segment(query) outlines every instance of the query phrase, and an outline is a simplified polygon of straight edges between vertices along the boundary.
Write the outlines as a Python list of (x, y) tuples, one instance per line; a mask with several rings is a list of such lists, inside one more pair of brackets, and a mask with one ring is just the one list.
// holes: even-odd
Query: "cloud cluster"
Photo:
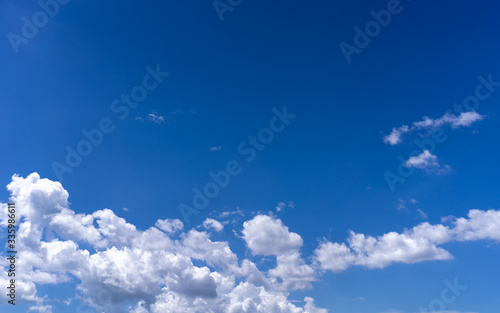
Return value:
[[(41, 178), (36, 172), (24, 178), (15, 175), (7, 188), (11, 194), (10, 200), (16, 203), (18, 223), (18, 274), (16, 278), (18, 299), (31, 305), (31, 311), (50, 313), (56, 302), (38, 291), (40, 286), (53, 285), (74, 286), (75, 298), (81, 299), (99, 311), (144, 313), (175, 312), (198, 313), (204, 312), (257, 313), (328, 313), (326, 309), (316, 308), (313, 298), (305, 297), (302, 307), (289, 296), (293, 290), (309, 290), (325, 271), (341, 272), (352, 266), (361, 266), (369, 268), (382, 268), (394, 263), (413, 263), (430, 260), (450, 260), (453, 256), (439, 245), (453, 241), (491, 240), (500, 241), (500, 211), (492, 210), (487, 211), (471, 210), (466, 218), (447, 219), (447, 224), (432, 225), (426, 222), (400, 233), (390, 232), (376, 237), (351, 231), (345, 243), (322, 241), (312, 257), (304, 259), (301, 254), (303, 240), (299, 234), (293, 232), (278, 218), (265, 215), (257, 215), (242, 224), (241, 238), (254, 259), (270, 258), (275, 263), (264, 272), (251, 259), (238, 257), (226, 241), (213, 241), (211, 235), (224, 232), (224, 224), (214, 219), (207, 219), (197, 228), (185, 230), (182, 222), (174, 219), (158, 220), (153, 227), (141, 231), (107, 208), (88, 214), (77, 213), (69, 208), (68, 193), (60, 183)], [(6, 226), (6, 204), (1, 204), (0, 223), (2, 228)], [(5, 269), (0, 278), (0, 285), (7, 285)], [(6, 302), (6, 294), (0, 294), (0, 301)]]
[(475, 122), (484, 119), (484, 116), (479, 114), (474, 111), (467, 112), (463, 112), (458, 116), (451, 113), (446, 113), (441, 117), (437, 119), (433, 119), (428, 117), (424, 117), (422, 121), (414, 122), (411, 126), (405, 125), (398, 127), (394, 127), (389, 135), (384, 136), (383, 140), (385, 144), (396, 145), (402, 142), (401, 138), (403, 134), (408, 133), (419, 130), (432, 130), (446, 125), (450, 125), (454, 129), (462, 127), (469, 127)]
[(390, 232), (377, 237), (368, 236), (350, 231), (347, 243), (334, 243), (327, 241), (322, 242), (316, 250), (315, 255), (321, 269), (337, 272), (341, 272), (352, 266), (362, 266), (370, 268), (383, 268), (395, 263), (413, 263), (434, 260), (448, 260), (453, 258), (452, 254), (438, 246), (445, 243), (455, 241), (492, 240), (500, 242), (500, 211), (494, 210), (485, 211), (477, 210), (470, 210), (467, 218), (452, 218), (449, 225), (440, 224), (432, 225), (427, 222), (418, 225), (401, 233)]
[[(209, 232), (192, 229), (185, 232), (183, 222), (170, 219), (158, 220), (154, 226), (142, 231), (108, 209), (99, 210), (89, 214), (77, 213), (70, 209), (68, 200), (69, 194), (60, 183), (41, 178), (36, 172), (25, 178), (13, 176), (12, 181), (7, 187), (11, 194), (10, 200), (16, 203), (18, 224), (18, 263), (17, 292), (21, 301), (31, 303), (31, 310), (37, 312), (51, 312), (54, 302), (38, 292), (39, 286), (72, 283), (75, 287), (75, 294), (99, 311), (114, 312), (227, 312), (326, 313), (326, 310), (316, 308), (311, 298), (306, 298), (302, 308), (288, 299), (290, 290), (307, 289), (316, 275), (297, 254), (302, 242), (301, 236), (289, 232), (282, 222), (269, 217), (257, 216), (244, 227), (245, 238), (251, 250), (265, 255), (274, 254), (279, 255), (285, 251), (291, 252), (286, 259), (278, 261), (274, 271), (264, 272), (258, 269), (257, 265), (248, 259), (239, 259), (226, 242), (211, 240)], [(274, 237), (262, 238), (254, 230), (264, 224), (273, 226)], [(213, 219), (207, 219), (202, 226), (207, 230), (222, 232), (223, 224)], [(2, 204), (0, 223), (4, 228), (7, 224), (5, 204)], [(291, 238), (273, 243), (276, 236), (284, 234)], [(0, 285), (7, 285), (4, 272), (0, 279)], [(271, 251), (262, 250), (254, 244), (261, 244)], [(123, 307), (125, 303), (135, 303), (128, 308)], [(2, 293), (0, 300), (6, 302), (6, 296)], [(295, 266), (294, 272), (289, 273), (288, 268)], [(283, 281), (278, 282), (277, 277), (281, 277)], [(144, 275), (145, 268), (149, 274)]]

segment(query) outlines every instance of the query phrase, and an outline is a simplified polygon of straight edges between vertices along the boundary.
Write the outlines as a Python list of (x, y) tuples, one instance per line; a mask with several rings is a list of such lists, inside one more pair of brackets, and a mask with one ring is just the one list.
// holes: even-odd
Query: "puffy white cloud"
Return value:
[(209, 266), (221, 268), (225, 270), (235, 270), (238, 266), (238, 258), (231, 250), (227, 242), (212, 242), (206, 232), (199, 232), (195, 230), (190, 230), (182, 242), (185, 248), (183, 253), (190, 256), (192, 258), (205, 261)]
[(108, 245), (125, 246), (129, 246), (132, 240), (133, 240), (141, 233), (137, 231), (135, 226), (131, 224), (126, 222), (125, 219), (119, 217), (115, 215), (113, 211), (109, 209), (105, 209), (103, 210), (99, 210), (93, 213), (92, 215), (96, 220), (98, 227), (99, 232), (105, 237)]
[(262, 287), (258, 287), (248, 283), (240, 283), (228, 296), (227, 313), (305, 313), (312, 313), (315, 311), (305, 311), (304, 309), (296, 307), (295, 305), (288, 301), (286, 297), (281, 293), (267, 291)]
[(93, 226), (94, 218), (92, 215), (78, 214), (71, 210), (67, 209), (63, 209), (61, 212), (53, 217), (49, 224), (53, 227), (56, 232), (72, 240), (83, 240), (93, 245), (100, 246), (104, 246), (101, 242), (103, 238), (98, 230)]
[(405, 166), (408, 167), (413, 167), (419, 169), (424, 169), (430, 167), (439, 167), (439, 163), (437, 162), (437, 158), (436, 156), (431, 154), (428, 150), (424, 150), (420, 155), (414, 156), (410, 158), (405, 162)]
[(430, 240), (424, 237), (413, 236), (407, 233), (400, 234), (393, 232), (388, 233), (378, 237), (367, 236), (363, 234), (357, 234), (351, 231), (348, 241), (349, 245), (327, 242), (321, 243), (316, 252), (316, 258), (322, 269), (337, 272), (341, 272), (351, 266), (356, 265), (371, 268), (383, 268), (395, 263), (414, 263), (431, 260), (447, 260), (452, 258), (451, 254), (447, 251), (437, 246)]
[(296, 251), (303, 245), (303, 241), (300, 235), (289, 231), (288, 227), (284, 226), (281, 220), (265, 215), (257, 215), (252, 220), (244, 222), (243, 227), (243, 237), (248, 247), (254, 255), (280, 255)]
[(429, 150), (424, 150), (421, 154), (411, 157), (405, 162), (405, 166), (409, 168), (413, 167), (413, 168), (426, 170), (427, 172), (442, 173), (448, 172), (451, 168), (447, 165), (441, 166), (437, 160), (437, 156), (431, 154)]
[[(30, 311), (50, 313), (55, 302), (38, 292), (37, 287), (49, 284), (75, 284), (75, 298), (80, 298), (95, 308), (109, 312), (122, 312), (124, 303), (133, 303), (127, 311), (138, 313), (181, 312), (206, 313), (246, 312), (301, 313), (327, 313), (325, 309), (317, 308), (311, 298), (306, 297), (302, 307), (288, 298), (291, 291), (311, 288), (322, 270), (340, 272), (352, 266), (361, 266), (369, 268), (382, 268), (394, 263), (413, 263), (428, 260), (446, 260), (452, 258), (451, 253), (438, 246), (451, 241), (491, 240), (500, 241), (500, 211), (471, 210), (466, 218), (448, 219), (449, 225), (422, 223), (401, 233), (390, 232), (377, 237), (351, 232), (346, 243), (321, 242), (315, 252), (312, 265), (301, 258), (300, 250), (304, 242), (299, 235), (290, 231), (281, 220), (274, 217), (259, 215), (243, 223), (243, 239), (254, 256), (275, 256), (276, 265), (263, 273), (250, 259), (240, 258), (231, 249), (228, 242), (211, 240), (209, 231), (190, 230), (183, 233), (183, 223), (177, 220), (157, 220), (156, 226), (141, 231), (109, 209), (99, 210), (91, 214), (76, 213), (69, 208), (67, 191), (58, 183), (42, 179), (35, 173), (25, 178), (14, 176), (8, 187), (21, 219), (18, 228), (18, 263), (17, 292), (19, 301), (31, 304)], [(208, 219), (203, 227), (223, 231), (217, 221)], [(7, 285), (5, 271), (0, 278), (0, 285)], [(5, 215), (0, 215), (0, 225), (6, 225)], [(4, 268), (8, 265), (3, 254), (0, 262)], [(7, 296), (0, 294), (0, 300), (5, 301)]]
[(404, 125), (398, 127), (394, 127), (389, 135), (384, 136), (383, 141), (387, 144), (396, 145), (402, 142), (401, 138), (403, 134), (411, 132), (418, 130), (432, 130), (441, 127), (445, 125), (450, 125), (454, 129), (461, 127), (470, 127), (474, 122), (481, 121), (485, 117), (473, 111), (464, 112), (457, 116), (450, 113), (446, 113), (441, 117), (437, 119), (433, 119), (428, 117), (424, 117), (423, 120), (413, 123), (412, 126)]
[(337, 272), (341, 272), (351, 266), (356, 265), (371, 268), (383, 268), (388, 266), (393, 263), (414, 263), (432, 260), (448, 260), (453, 258), (449, 252), (437, 246), (438, 245), (452, 240), (451, 230), (445, 226), (441, 225), (431, 225), (428, 223), (423, 223), (415, 227), (402, 233), (390, 232), (378, 237), (368, 236), (351, 231), (348, 240), (348, 245), (345, 244), (333, 243), (326, 241), (320, 244), (315, 252), (317, 261), (322, 269)]
[(348, 240), (349, 245), (356, 255), (356, 264), (372, 268), (383, 268), (395, 262), (408, 263), (415, 263), (430, 260), (447, 260), (452, 258), (451, 254), (445, 250), (436, 246), (433, 242), (424, 237), (416, 237), (405, 233), (399, 234), (395, 232), (391, 232), (378, 237), (366, 236), (362, 234), (357, 234), (352, 231)]
[(202, 224), (205, 229), (210, 230), (208, 229), (213, 229), (218, 232), (220, 232), (223, 230), (224, 226), (219, 222), (218, 221), (211, 218), (207, 218)]
[(345, 243), (333, 243), (327, 241), (321, 244), (315, 252), (317, 261), (319, 262), (322, 269), (327, 270), (338, 273), (343, 271), (354, 264), (356, 260), (356, 256), (349, 247), (347, 247)]
[(500, 241), (500, 211), (494, 210), (483, 211), (479, 210), (471, 210), (468, 214), (468, 218), (459, 218), (454, 221), (454, 233), (458, 240), (463, 241), (467, 241), (485, 239)]
[(183, 230), (184, 224), (183, 226), (183, 222), (177, 219), (167, 219), (163, 220), (158, 220), (155, 224), (156, 227), (164, 231), (168, 234), (173, 234), (177, 232), (178, 231)]
[(341, 272), (352, 266), (356, 265), (371, 268), (382, 268), (396, 262), (401, 263), (413, 263), (430, 260), (446, 260), (454, 258), (449, 252), (437, 246), (445, 243), (454, 241), (491, 240), (500, 242), (500, 211), (494, 210), (483, 211), (479, 210), (471, 210), (468, 214), (468, 218), (457, 218), (451, 219), (451, 227), (441, 224), (431, 225), (427, 221), (401, 233), (391, 232), (377, 237), (367, 236), (363, 234), (357, 234), (351, 231), (348, 240), (348, 245), (325, 241), (315, 250), (315, 258), (321, 269), (336, 272)]
[[(33, 221), (37, 221), (37, 224), (45, 225), (50, 219), (51, 215), (58, 213), (63, 209), (68, 207), (68, 199), (69, 195), (59, 182), (54, 182), (47, 179), (41, 179), (38, 173), (33, 173), (25, 178), (14, 175), (11, 183), (7, 185), (7, 190), (11, 192), (11, 201), (16, 203), (17, 218), (20, 219), (23, 217)], [(6, 225), (4, 220), (2, 225)]]
[(429, 222), (424, 222), (414, 227), (407, 232), (411, 237), (416, 238), (423, 238), (432, 242), (439, 245), (453, 240), (452, 230), (447, 226), (439, 224), (435, 225), (431, 225)]
[(311, 288), (311, 282), (316, 280), (317, 272), (309, 265), (307, 265), (301, 257), (299, 251), (303, 244), (302, 238), (297, 234), (289, 231), (288, 227), (285, 226), (280, 219), (276, 219), (266, 215), (257, 215), (252, 220), (244, 222), (243, 227), (243, 237), (248, 247), (254, 255), (262, 255), (266, 256), (271, 255), (276, 256), (277, 266), (268, 272), (271, 277), (281, 278), (282, 283), (275, 288), (286, 290), (301, 290)]
[[(267, 290), (263, 287), (246, 282), (242, 282), (237, 285), (227, 294), (221, 295), (219, 299), (196, 299), (183, 297), (174, 292), (167, 291), (159, 295), (155, 303), (151, 307), (151, 313), (175, 312), (184, 313), (204, 313), (208, 312), (215, 313), (327, 313), (327, 310), (318, 308), (314, 305), (314, 300), (309, 297), (304, 298), (306, 303), (303, 308), (298, 307), (290, 302), (284, 293), (278, 292), (272, 292)], [(148, 312), (145, 308), (145, 303), (138, 303), (132, 312), (137, 313), (143, 313)]]
[(304, 302), (305, 300), (306, 304), (304, 307), (304, 312), (307, 313), (328, 313), (328, 310), (320, 308), (317, 308), (314, 303), (314, 299), (309, 297), (305, 297)]
[[(158, 220), (154, 227), (141, 231), (109, 209), (98, 210), (91, 214), (76, 213), (69, 208), (68, 193), (60, 183), (41, 178), (35, 173), (25, 178), (14, 176), (7, 189), (11, 192), (11, 200), (16, 203), (19, 223), (18, 228), (18, 262), (19, 276), (16, 281), (18, 301), (31, 303), (31, 312), (51, 312), (54, 304), (48, 297), (39, 294), (37, 286), (49, 284), (75, 283), (75, 298), (80, 298), (93, 307), (108, 312), (122, 312), (124, 303), (137, 303), (129, 308), (129, 312), (239, 312), (239, 300), (243, 298), (245, 312), (312, 312), (310, 300), (301, 309), (288, 300), (288, 291), (306, 286), (303, 281), (313, 282), (315, 273), (297, 254), (277, 261), (277, 267), (273, 273), (261, 272), (254, 263), (246, 259), (240, 259), (230, 248), (228, 242), (211, 240), (209, 233), (191, 230), (184, 234), (182, 221), (172, 219)], [(285, 234), (289, 237), (274, 248), (274, 252), (295, 251), (302, 245), (302, 239), (297, 234), (291, 233), (280, 221), (269, 218), (279, 235)], [(206, 229), (223, 230), (222, 224), (214, 219), (208, 219), (202, 224)], [(3, 213), (0, 217), (0, 224), (6, 226), (6, 217)], [(91, 251), (80, 248), (80, 243), (90, 247)], [(0, 282), (3, 286), (8, 284), (2, 276)], [(283, 283), (276, 282), (276, 277), (282, 277)], [(4, 261), (0, 261), (3, 266), (8, 266)], [(0, 299), (7, 299), (2, 293)], [(177, 239), (170, 238), (175, 234)]]
[(277, 266), (274, 268), (269, 270), (269, 275), (273, 277), (278, 277), (282, 279), (281, 289), (286, 290), (305, 290), (311, 288), (311, 282), (316, 281), (317, 274), (313, 267), (305, 263), (298, 252), (292, 252), (294, 253), (284, 254), (277, 256)]

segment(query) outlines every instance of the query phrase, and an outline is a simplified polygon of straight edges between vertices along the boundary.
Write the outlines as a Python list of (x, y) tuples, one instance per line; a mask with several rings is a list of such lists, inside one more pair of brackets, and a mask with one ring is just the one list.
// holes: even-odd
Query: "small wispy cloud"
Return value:
[(425, 116), (421, 121), (415, 122), (411, 125), (413, 126), (403, 125), (399, 127), (394, 127), (389, 135), (384, 136), (383, 140), (385, 144), (396, 145), (402, 142), (401, 138), (403, 134), (412, 132), (416, 130), (423, 130), (421, 129), (430, 130), (435, 129), (445, 125), (450, 125), (454, 129), (461, 127), (469, 127), (475, 122), (484, 119), (484, 116), (479, 114), (474, 111), (470, 111), (468, 112), (464, 112), (457, 116), (453, 114), (449, 113), (444, 114), (443, 116), (437, 119), (433, 119)]
[(145, 117), (136, 117), (135, 120), (142, 121), (152, 122), (157, 124), (161, 124), (165, 123), (165, 119), (163, 116), (156, 114), (158, 113), (152, 112), (154, 113), (150, 113)]
[(222, 150), (222, 146), (218, 145), (219, 146), (214, 146), (209, 148), (209, 151), (218, 151)]
[(73, 300), (72, 296), (71, 298), (70, 296), (68, 299), (63, 301), (64, 304), (68, 306), (71, 305), (71, 304)]
[(236, 209), (232, 211), (226, 211), (222, 212), (217, 216), (220, 218), (225, 218), (232, 215), (236, 215), (245, 216), (244, 212), (242, 211), (240, 207), (236, 207)]
[(399, 197), (398, 202), (396, 205), (396, 209), (399, 211), (406, 209), (405, 201)]
[(294, 202), (290, 201), (288, 203), (282, 202), (280, 202), (276, 205), (275, 210), (276, 208), (276, 212), (280, 212), (284, 210), (286, 207), (291, 208), (295, 208), (295, 206)]
[(428, 217), (428, 214), (427, 214), (420, 209), (417, 209), (417, 213), (418, 213), (420, 218), (425, 219), (429, 218)]
[(437, 160), (437, 156), (432, 154), (429, 150), (424, 150), (421, 154), (411, 157), (405, 162), (405, 166), (409, 168), (413, 168), (418, 169), (425, 170), (430, 173), (441, 174), (448, 173), (451, 169), (451, 167), (447, 165), (441, 166)]

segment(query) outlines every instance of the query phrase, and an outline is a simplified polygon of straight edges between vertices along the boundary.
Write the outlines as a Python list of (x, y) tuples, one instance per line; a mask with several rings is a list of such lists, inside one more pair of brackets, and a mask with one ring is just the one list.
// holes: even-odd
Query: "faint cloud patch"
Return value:
[(225, 211), (218, 214), (215, 211), (210, 214), (211, 215), (223, 221), (221, 223), (224, 225), (228, 224), (237, 225), (244, 216), (245, 218), (245, 214), (243, 211), (240, 207), (236, 207), (236, 209), (228, 211)]
[(231, 211), (225, 211), (219, 214), (218, 217), (221, 218), (226, 218), (232, 215), (236, 215), (245, 216), (244, 212), (242, 211), (240, 207), (236, 207), (236, 209)]
[(154, 113), (150, 113), (145, 117), (136, 117), (135, 120), (141, 121), (152, 122), (157, 124), (161, 124), (165, 123), (165, 119), (163, 116), (156, 114), (158, 113), (152, 112)]
[(290, 201), (288, 203), (282, 202), (280, 202), (276, 205), (275, 210), (276, 208), (276, 212), (280, 212), (284, 210), (284, 209), (288, 207), (289, 208), (295, 208), (295, 206), (294, 202)]
[(219, 151), (223, 149), (222, 146), (218, 145), (219, 146), (214, 146), (209, 148), (209, 151)]
[(396, 209), (399, 211), (406, 209), (405, 201), (403, 199), (399, 198), (397, 203), (396, 205)]
[(428, 214), (427, 214), (420, 209), (417, 209), (417, 212), (420, 218), (425, 219), (429, 218), (428, 217)]

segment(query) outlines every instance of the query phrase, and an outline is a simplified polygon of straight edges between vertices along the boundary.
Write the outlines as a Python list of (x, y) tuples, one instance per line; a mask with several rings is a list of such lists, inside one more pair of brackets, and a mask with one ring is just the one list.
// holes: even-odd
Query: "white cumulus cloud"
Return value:
[[(389, 232), (376, 237), (351, 231), (345, 243), (322, 241), (311, 258), (302, 258), (300, 250), (304, 244), (301, 236), (293, 232), (277, 217), (258, 215), (243, 223), (242, 239), (255, 258), (272, 257), (274, 264), (261, 271), (256, 263), (234, 253), (228, 242), (212, 240), (210, 230), (223, 231), (222, 223), (208, 218), (203, 224), (206, 231), (184, 230), (182, 221), (170, 219), (159, 220), (150, 228), (141, 231), (109, 209), (98, 210), (90, 214), (77, 213), (70, 208), (68, 201), (69, 194), (60, 183), (41, 178), (36, 172), (24, 178), (15, 175), (7, 188), (11, 194), (10, 201), (16, 202), (18, 225), (18, 261), (17, 294), (19, 303), (29, 303), (31, 311), (51, 313), (57, 302), (41, 292), (43, 286), (64, 284), (64, 288), (73, 288), (72, 300), (80, 299), (98, 310), (112, 313), (124, 311), (124, 305), (130, 305), (125, 311), (139, 313), (180, 312), (199, 313), (203, 312), (224, 313), (228, 312), (327, 313), (327, 309), (317, 308), (312, 298), (306, 297), (301, 304), (289, 298), (292, 291), (311, 289), (324, 271), (342, 272), (352, 266), (371, 268), (383, 268), (395, 263), (411, 263), (453, 259), (452, 255), (439, 245), (454, 241), (492, 240), (500, 243), (500, 210), (471, 210), (467, 217), (445, 219), (442, 224), (433, 225), (425, 222), (402, 232)], [(0, 285), (7, 286), (6, 262), (2, 261), (4, 269), (0, 279)], [(3, 212), (0, 216), (1, 229), (6, 228), (6, 216)], [(6, 293), (1, 293), (0, 301), (7, 301)], [(1, 208), (6, 212), (6, 204), (0, 203)]]
[[(135, 226), (108, 209), (98, 210), (90, 214), (77, 213), (69, 207), (68, 193), (60, 183), (41, 178), (36, 172), (25, 178), (13, 175), (12, 182), (6, 187), (11, 194), (10, 200), (16, 203), (18, 226), (18, 274), (16, 278), (18, 301), (30, 304), (30, 311), (50, 313), (57, 302), (40, 293), (39, 288), (45, 285), (72, 284), (74, 295), (71, 299), (81, 299), (99, 311), (122, 312), (124, 304), (131, 303), (128, 312), (215, 312), (261, 312), (326, 313), (326, 310), (317, 308), (309, 296), (301, 307), (288, 298), (290, 290), (309, 288), (314, 279), (315, 271), (295, 253), (276, 262), (276, 267), (267, 272), (259, 270), (258, 265), (247, 259), (240, 259), (225, 241), (213, 241), (208, 232), (192, 229), (184, 233), (182, 221), (171, 219), (158, 220), (153, 227), (139, 231)], [(281, 242), (273, 251), (278, 254), (282, 251), (297, 251), (302, 244), (301, 236), (290, 232), (279, 220), (261, 217), (256, 219), (275, 225), (276, 235), (286, 234), (290, 238)], [(223, 231), (223, 224), (213, 219), (206, 219), (202, 226), (219, 232)], [(7, 286), (5, 267), (0, 279), (2, 286)], [(3, 229), (7, 224), (7, 216), (2, 213), (0, 220)], [(7, 301), (6, 293), (1, 293), (0, 301)], [(6, 204), (0, 203), (1, 208), (6, 210)]]

